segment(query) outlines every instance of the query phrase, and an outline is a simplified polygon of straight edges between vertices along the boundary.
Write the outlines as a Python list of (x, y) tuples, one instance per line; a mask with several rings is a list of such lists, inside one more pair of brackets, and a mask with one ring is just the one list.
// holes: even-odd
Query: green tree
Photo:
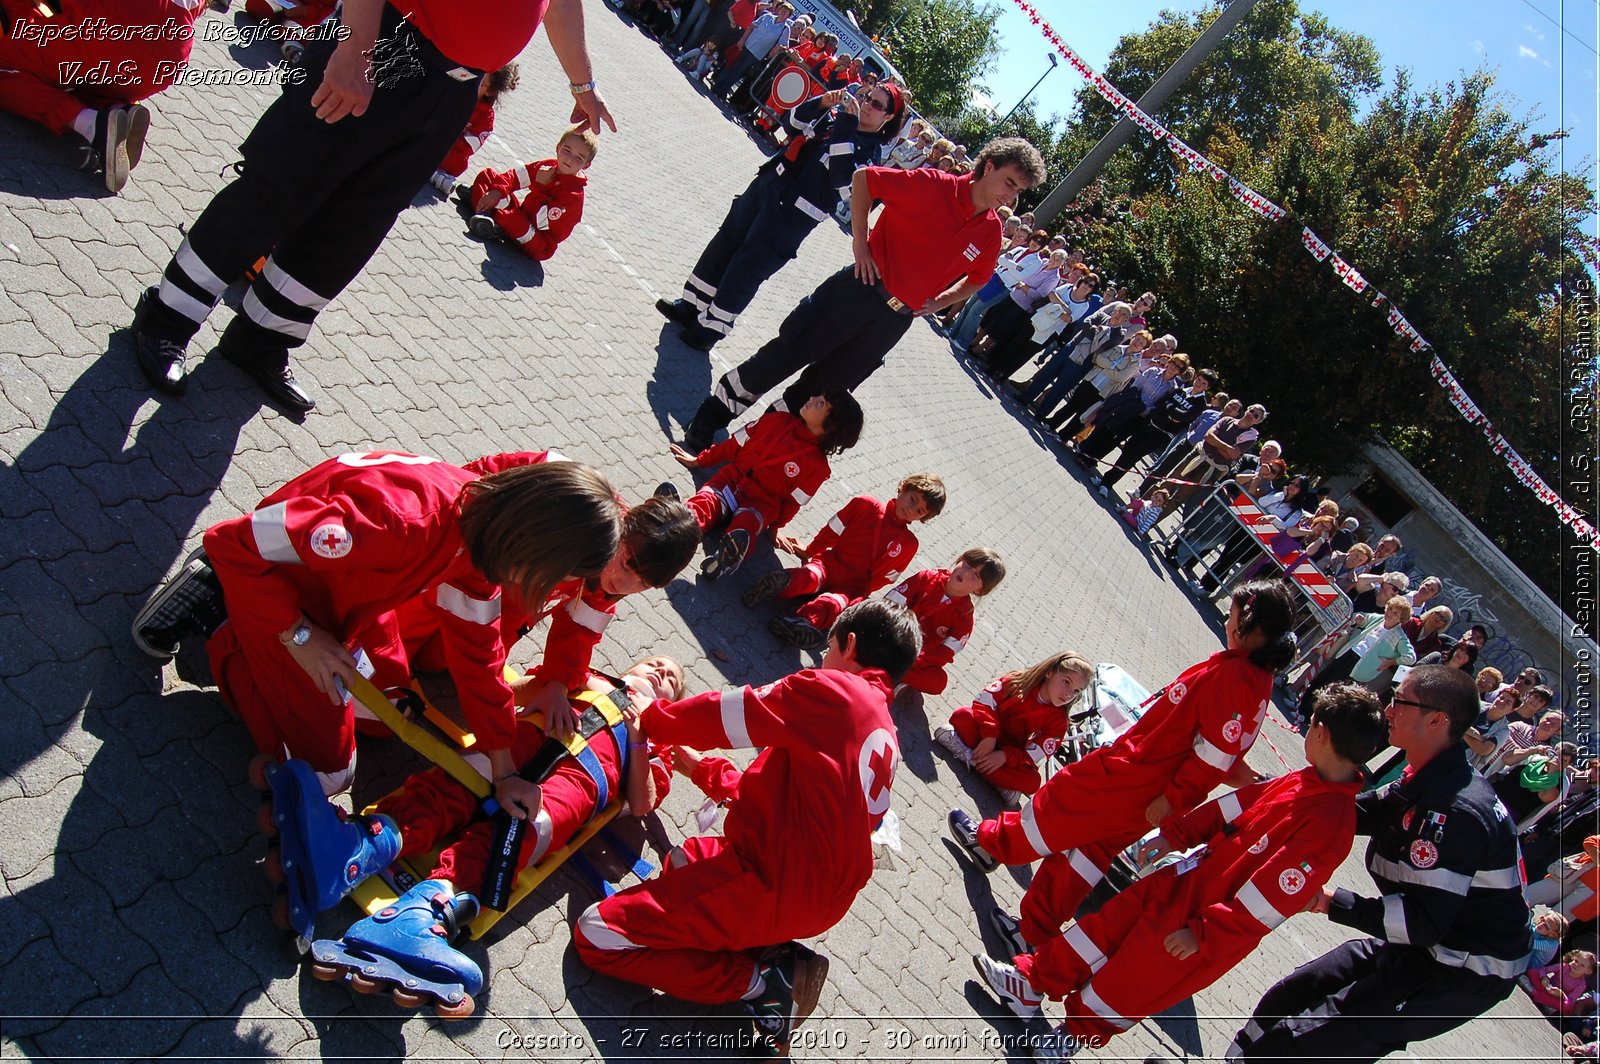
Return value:
[[(1381, 87), (1381, 64), (1375, 45), (1365, 37), (1334, 28), (1317, 12), (1302, 12), (1296, 0), (1262, 0), (1163, 104), (1156, 117), (1200, 150), (1224, 133), (1262, 154), (1277, 135), (1285, 115), (1312, 107), (1330, 123), (1347, 119), (1357, 105)], [(1222, 12), (1215, 5), (1190, 14), (1165, 10), (1147, 30), (1123, 37), (1109, 58), (1103, 74), (1132, 100), (1141, 97)], [(1175, 173), (1171, 155), (1165, 148), (1142, 139), (1116, 156), (1107, 174), (1121, 191), (1140, 193), (1157, 189), (1172, 190)], [(1078, 159), (1115, 123), (1119, 115), (1087, 84), (1077, 92), (1079, 115), (1068, 131), (1065, 152)]]
[(958, 117), (968, 103), (972, 87), (987, 72), (998, 54), (997, 7), (972, 0), (856, 0), (835, 5), (855, 15), (862, 28), (890, 44), (889, 59), (904, 74), (919, 113)]
[[(1140, 191), (1134, 174), (1123, 189), (1128, 215), (1081, 221), (1113, 273), (1157, 290), (1174, 329), (1199, 363), (1218, 366), (1231, 393), (1264, 402), (1296, 468), (1327, 476), (1350, 466), (1365, 442), (1380, 432), (1553, 597), (1561, 597), (1559, 550), (1566, 543), (1552, 512), (1518, 484), (1478, 431), (1463, 422), (1428, 375), (1426, 354), (1412, 353), (1369, 302), (1379, 289), (1401, 307), (1512, 445), (1553, 483), (1559, 482), (1563, 446), (1575, 444), (1566, 422), (1572, 388), (1561, 349), (1578, 327), (1571, 294), (1596, 265), (1595, 245), (1580, 228), (1595, 211), (1595, 197), (1582, 181), (1559, 171), (1554, 153), (1503, 105), (1487, 72), (1441, 88), (1415, 92), (1403, 72), (1359, 121), (1336, 87), (1283, 113), (1261, 149), (1236, 126), (1220, 127), (1205, 140), (1176, 129), (1224, 167), (1292, 212), (1291, 222), (1273, 225), (1244, 210), (1210, 177), (1184, 172), (1165, 190)], [(1318, 233), (1366, 275), (1374, 289), (1358, 297), (1305, 251), (1295, 217)]]

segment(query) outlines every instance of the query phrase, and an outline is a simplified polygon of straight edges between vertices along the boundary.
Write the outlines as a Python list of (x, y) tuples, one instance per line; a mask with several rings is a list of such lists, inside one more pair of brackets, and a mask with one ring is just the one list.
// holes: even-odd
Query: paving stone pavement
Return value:
[[(594, 899), (584, 879), (564, 870), (474, 952), (491, 977), (473, 1020), (449, 1026), (308, 978), (269, 921), (245, 734), (210, 688), (203, 655), (189, 652), (164, 671), (133, 649), (127, 634), (133, 610), (215, 521), (251, 508), (267, 490), (331, 453), (390, 446), (462, 461), (495, 450), (551, 446), (604, 468), (631, 498), (676, 472), (664, 434), (686, 420), (716, 374), (774, 333), (784, 312), (849, 255), (846, 236), (826, 225), (757, 299), (717, 359), (683, 348), (650, 305), (676, 289), (761, 151), (645, 37), (597, 0), (588, 2), (589, 34), (601, 82), (623, 130), (603, 137), (583, 226), (544, 268), (467, 238), (454, 207), (419, 197), (364, 273), (327, 311), (296, 363), (320, 404), (303, 425), (261, 408), (252, 384), (218, 359), (199, 365), (186, 398), (155, 397), (133, 365), (126, 326), (140, 288), (153, 282), (271, 94), (267, 88), (179, 88), (159, 97), (145, 160), (119, 198), (70, 168), (66, 145), (0, 115), (0, 498), (0, 702), (4, 707), (0, 792), (0, 1056), (45, 1059), (309, 1057), (364, 1059), (722, 1059), (735, 1054), (704, 1039), (741, 1031), (735, 1009), (690, 1007), (587, 972), (570, 951), (568, 922)], [(979, 610), (978, 631), (954, 667), (951, 695), (898, 711), (905, 765), (894, 794), (901, 836), (847, 919), (819, 943), (835, 959), (823, 1001), (796, 1054), (807, 1059), (1026, 1059), (1011, 1048), (1024, 1031), (974, 983), (969, 954), (998, 945), (973, 914), (1018, 902), (1026, 876), (975, 874), (942, 837), (952, 804), (993, 813), (996, 795), (933, 750), (929, 728), (994, 676), (1067, 646), (1122, 665), (1154, 687), (1219, 646), (1220, 629), (1023, 421), (921, 324), (860, 393), (869, 418), (864, 438), (793, 527), (807, 536), (855, 492), (891, 493), (902, 475), (927, 468), (945, 476), (952, 503), (922, 534), (924, 565), (944, 564), (972, 544), (1001, 547), (1012, 575)], [(679, 656), (696, 688), (772, 680), (800, 666), (737, 601), (742, 587), (776, 561), (766, 552), (733, 580), (709, 586), (687, 578), (625, 607), (596, 660), (620, 667), (646, 651)], [(1302, 916), (1272, 934), (1252, 961), (1194, 1000), (1144, 1024), (1090, 1058), (1217, 1057), (1268, 984), (1346, 936), (1321, 920)], [(568, 112), (564, 80), (542, 38), (526, 51), (522, 87), (503, 102), (497, 135), (477, 161), (497, 165), (548, 154)], [(1412, 1049), (1418, 1058), (1556, 1060), (1557, 1038), (1520, 995), (1464, 1029)], [(358, 799), (379, 795), (416, 762), (394, 741), (365, 744)], [(698, 795), (681, 782), (650, 831), (658, 844), (691, 828)], [(1295, 735), (1272, 727), (1251, 762), (1263, 770), (1303, 764)], [(197, 44), (195, 67), (264, 66), (269, 46), (243, 49)], [(342, 908), (318, 920), (319, 933), (336, 936), (353, 918)], [(230, 313), (221, 310), (193, 346), (206, 352)], [(1337, 881), (1371, 889), (1355, 857)]]

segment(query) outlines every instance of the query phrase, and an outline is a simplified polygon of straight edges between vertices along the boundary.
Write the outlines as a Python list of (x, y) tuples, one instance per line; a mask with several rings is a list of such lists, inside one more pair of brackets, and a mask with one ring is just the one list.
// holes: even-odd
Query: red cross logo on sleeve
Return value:
[(312, 549), (317, 555), (332, 560), (341, 558), (349, 553), (353, 545), (352, 536), (342, 524), (336, 521), (330, 521), (316, 528), (311, 534), (309, 542)]
[(888, 729), (879, 728), (870, 734), (863, 743), (859, 754), (858, 767), (861, 785), (869, 814), (874, 817), (881, 816), (889, 808), (891, 796), (890, 790), (898, 760), (898, 752), (893, 735)]

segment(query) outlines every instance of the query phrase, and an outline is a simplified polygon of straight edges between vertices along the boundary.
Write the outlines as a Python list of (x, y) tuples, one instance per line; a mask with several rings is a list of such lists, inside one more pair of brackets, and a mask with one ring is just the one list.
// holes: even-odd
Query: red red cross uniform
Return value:
[(1245, 650), (1224, 650), (1187, 670), (1155, 697), (1140, 720), (1110, 746), (1095, 751), (1050, 778), (1020, 813), (1009, 812), (979, 825), (978, 843), (1005, 864), (1025, 864), (1044, 858), (1025, 895), (1020, 915), (1024, 937), (1036, 945), (1056, 933), (1076, 912), (1116, 854), (1151, 829), (1144, 812), (1155, 798), (1165, 796), (1176, 814), (1192, 809), (1227, 776), (1255, 739), (1267, 710), (1272, 674), (1251, 662)]
[(721, 837), (692, 837), (681, 846), (687, 862), (589, 907), (576, 923), (574, 941), (580, 957), (594, 969), (698, 1003), (735, 1001), (751, 989), (762, 948), (821, 934), (840, 921), (873, 871), (870, 832), (889, 807), (892, 782), (899, 759), (896, 730), (888, 711), (889, 683), (885, 673), (808, 669), (767, 686), (706, 693), (673, 703), (656, 702), (641, 715), (641, 726), (654, 742), (704, 748), (763, 748), (739, 780)]
[[(486, 169), (478, 174), (471, 187), (470, 198), (481, 213), (488, 213), (505, 234), (529, 257), (541, 261), (552, 257), (560, 243), (570, 235), (582, 217), (587, 178), (581, 175), (565, 175), (556, 171), (556, 159), (531, 162), (504, 173)], [(549, 185), (539, 183), (535, 177), (541, 170), (553, 172), (553, 180)], [(482, 207), (487, 198), (488, 208)]]
[[(76, 0), (55, 17), (41, 16), (33, 0), (0, 0), (0, 10), (12, 28), (9, 36), (0, 37), (0, 108), (38, 123), (60, 136), (72, 128), (75, 117), (85, 108), (96, 109), (143, 100), (171, 86), (191, 53), (193, 24), (206, 7), (201, 0)], [(114, 41), (93, 29), (102, 22), (120, 31)], [(71, 36), (54, 36), (65, 30)]]
[[(1136, 882), (1098, 910), (1042, 942), (1036, 954), (1018, 956), (1016, 966), (1041, 994), (1067, 1001), (1067, 1031), (1081, 1038), (1112, 1036), (1206, 988), (1241, 962), (1274, 927), (1306, 908), (1351, 850), (1356, 824), (1355, 799), (1361, 784), (1327, 782), (1312, 767), (1236, 791), (1162, 824), (1162, 832), (1180, 851), (1205, 842), (1204, 858), (1191, 857)], [(1186, 927), (1198, 938), (1198, 952), (1180, 961), (1166, 950), (1164, 938)]]
[[(218, 523), (204, 533), (204, 546), (223, 588), (229, 619), (207, 643), (212, 669), (222, 695), (241, 715), (260, 751), (303, 758), (321, 773), (347, 769), (355, 752), (351, 702), (335, 709), (278, 639), (302, 615), (366, 653), (380, 687), (409, 680), (411, 672), (395, 610), (419, 596), (439, 633), (442, 661), (456, 684), (467, 721), (485, 751), (510, 745), (516, 712), (502, 673), (506, 649), (500, 634), (501, 590), (473, 566), (461, 537), (458, 507), (461, 491), (481, 474), (425, 456), (383, 451), (347, 454), (319, 464), (270, 495), (250, 514)], [(497, 457), (503, 465), (545, 461), (546, 451)]]
[(996, 739), (996, 751), (1005, 755), (1005, 765), (985, 776), (996, 788), (1014, 790), (1029, 795), (1034, 794), (1043, 782), (1038, 763), (1053, 754), (1065, 734), (1068, 721), (1067, 709), (1041, 700), (1041, 689), (1025, 695), (1010, 693), (1008, 685), (1013, 676), (1009, 674), (990, 683), (969, 706), (958, 709), (951, 715), (950, 725), (968, 747), (974, 747), (984, 739)]
[(886, 598), (911, 610), (918, 620), (922, 636), (922, 651), (903, 681), (906, 686), (928, 695), (940, 694), (947, 688), (949, 680), (945, 670), (959, 651), (965, 648), (972, 632), (974, 613), (971, 597), (952, 598), (944, 592), (951, 573), (945, 569), (924, 569), (886, 593)]
[[(494, 823), (478, 817), (479, 799), (436, 766), (410, 776), (402, 789), (379, 802), (378, 811), (393, 817), (403, 833), (402, 858), (428, 854), (442, 842), (453, 841), (440, 851), (429, 877), (448, 879), (461, 890), (476, 891), (482, 882), (493, 842)], [(563, 846), (596, 812), (598, 794), (593, 778), (574, 758), (565, 758), (541, 785), (542, 805), (534, 819), (532, 836), (523, 846), (519, 871)], [(605, 728), (587, 741), (596, 755), (613, 798), (625, 798), (626, 781), (619, 773), (621, 760), (612, 731)], [(511, 748), (512, 759), (524, 766), (548, 739), (533, 718), (519, 718)], [(671, 787), (671, 751), (651, 746), (649, 767), (654, 783), (657, 806)], [(488, 775), (488, 760), (481, 754), (467, 754), (467, 758)], [(610, 678), (595, 676), (604, 688), (616, 685)]]
[[(551, 622), (541, 663), (531, 673), (541, 681), (559, 681), (569, 690), (578, 688), (586, 680), (592, 657), (616, 611), (620, 600), (607, 594), (596, 582), (574, 578), (558, 583), (541, 607), (529, 610), (514, 587), (503, 588), (500, 628), (502, 640), (508, 650), (530, 629), (549, 617)], [(397, 611), (400, 630), (413, 670), (440, 671), (448, 667), (439, 637), (441, 615), (423, 596), (417, 597)], [(467, 464), (464, 468), (481, 476), (489, 476), (515, 466), (537, 462), (568, 460), (557, 451), (517, 452), (488, 456)]]
[(733, 432), (727, 439), (700, 452), (696, 457), (700, 467), (729, 463), (685, 502), (704, 532), (727, 522), (729, 528), (743, 528), (753, 536), (764, 529), (776, 530), (786, 525), (831, 475), (831, 467), (815, 435), (798, 415), (774, 410)]
[(803, 551), (807, 562), (790, 572), (789, 583), (781, 593), (786, 599), (814, 596), (797, 610), (797, 615), (821, 631), (828, 631), (841, 612), (851, 604), (898, 580), (916, 554), (919, 544), (916, 535), (897, 517), (895, 500), (884, 502), (863, 494), (852, 499), (819, 530)]
[(495, 122), (495, 101), (480, 99), (460, 137), (439, 165), (438, 170), (454, 178), (458, 177), (464, 173), (472, 156), (487, 140), (493, 131)]

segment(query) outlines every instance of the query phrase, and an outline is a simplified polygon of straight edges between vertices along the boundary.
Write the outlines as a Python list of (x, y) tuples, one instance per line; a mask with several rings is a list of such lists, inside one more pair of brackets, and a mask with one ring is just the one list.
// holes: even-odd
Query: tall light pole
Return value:
[(992, 126), (990, 132), (991, 136), (1001, 130), (1002, 128), (1038, 88), (1043, 81), (1058, 65), (1058, 57), (1056, 51), (1052, 51), (1047, 54), (1049, 65), (1047, 69), (1027, 92), (1019, 100), (1005, 116)]

